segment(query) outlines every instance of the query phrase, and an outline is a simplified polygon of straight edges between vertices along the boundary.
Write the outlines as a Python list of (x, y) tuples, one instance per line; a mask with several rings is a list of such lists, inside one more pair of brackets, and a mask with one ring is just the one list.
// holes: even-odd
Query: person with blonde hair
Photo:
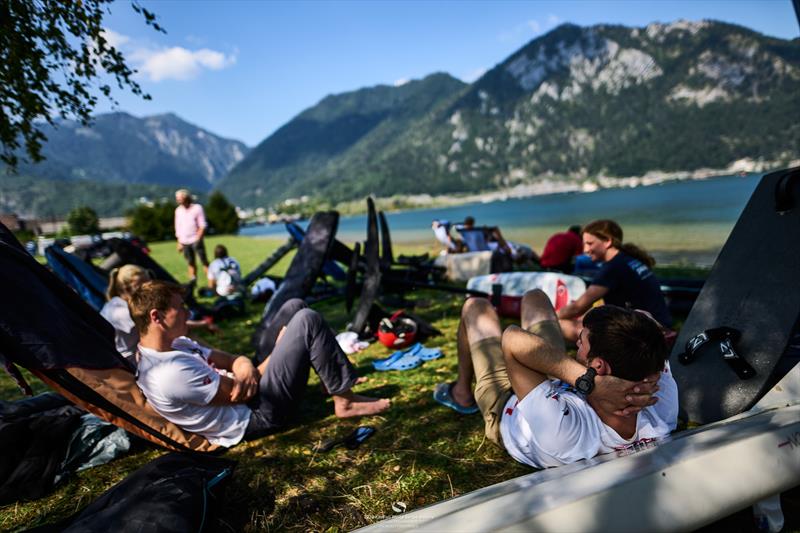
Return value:
[[(99, 313), (114, 327), (116, 350), (131, 363), (136, 366), (135, 354), (140, 337), (130, 313), (129, 305), (132, 295), (146, 282), (153, 278), (149, 271), (138, 265), (128, 264), (112, 270), (109, 275), (109, 283), (106, 293), (107, 301)], [(209, 331), (216, 332), (219, 328), (211, 322), (199, 320), (189, 320), (188, 325), (193, 328), (204, 327), (209, 329)]]
[(562, 331), (566, 340), (575, 342), (582, 327), (582, 317), (597, 302), (602, 299), (604, 303), (621, 307), (646, 311), (664, 327), (671, 326), (671, 317), (659, 284), (652, 271), (656, 261), (645, 251), (632, 243), (623, 243), (623, 230), (614, 220), (603, 219), (591, 222), (582, 228), (583, 250), (594, 261), (603, 261), (603, 265), (584, 294), (575, 301), (560, 309), (557, 313)]
[(139, 335), (130, 314), (128, 303), (131, 295), (145, 282), (151, 279), (149, 272), (140, 266), (130, 264), (111, 270), (109, 277), (109, 284), (106, 293), (107, 301), (99, 313), (115, 328), (115, 340), (117, 351), (124, 357), (135, 364), (134, 356), (139, 339)]

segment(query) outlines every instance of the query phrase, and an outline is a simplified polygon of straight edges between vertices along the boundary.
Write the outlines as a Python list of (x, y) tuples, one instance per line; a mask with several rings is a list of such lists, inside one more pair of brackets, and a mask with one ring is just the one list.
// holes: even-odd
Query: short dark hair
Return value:
[(130, 296), (129, 307), (132, 319), (140, 334), (143, 335), (147, 332), (149, 325), (149, 314), (150, 310), (155, 309), (163, 312), (170, 308), (172, 297), (175, 293), (183, 298), (184, 294), (184, 289), (178, 285), (173, 283), (160, 280), (146, 281), (142, 286)]
[(580, 236), (581, 232), (581, 226), (577, 225), (573, 225), (568, 228), (568, 231), (576, 234)]
[(604, 305), (593, 309), (583, 317), (583, 324), (588, 330), (590, 349), (588, 358), (600, 357), (609, 363), (613, 376), (632, 381), (639, 381), (649, 375), (662, 371), (668, 356), (668, 350), (661, 326), (653, 319), (641, 312), (610, 305)]
[(474, 217), (470, 216), (466, 216), (464, 220), (464, 225), (470, 225), (470, 226), (475, 224), (475, 220)]
[(227, 249), (224, 245), (220, 244), (219, 244), (215, 246), (214, 251), (214, 257), (217, 258), (221, 259), (227, 257), (228, 257), (228, 253)]

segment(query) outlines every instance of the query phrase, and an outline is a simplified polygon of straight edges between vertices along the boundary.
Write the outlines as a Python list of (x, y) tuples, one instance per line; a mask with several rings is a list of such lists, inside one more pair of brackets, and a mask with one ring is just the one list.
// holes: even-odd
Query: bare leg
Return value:
[(582, 328), (582, 316), (575, 319), (560, 319), (559, 322), (564, 338), (567, 342), (574, 343), (577, 341), (580, 332)]
[(492, 234), (495, 240), (497, 241), (500, 248), (509, 255), (511, 255), (512, 251), (510, 247), (503, 237), (498, 227), (492, 230)]
[[(536, 324), (545, 321), (557, 321), (556, 314), (548, 297), (541, 290), (527, 291), (523, 297), (521, 308), (521, 322), (523, 330), (508, 330), (504, 336), (504, 354), (508, 373), (514, 392), (520, 400), (536, 387), (546, 380), (547, 376), (530, 368), (513, 355), (524, 351), (517, 348), (513, 345), (534, 346), (534, 349), (553, 349), (545, 339), (527, 331)], [(563, 345), (557, 348), (563, 350)]]
[(530, 330), (532, 326), (540, 322), (547, 321), (557, 321), (558, 319), (550, 301), (546, 294), (540, 290), (533, 290), (525, 292), (521, 304), (521, 327), (526, 330)]
[(342, 418), (375, 415), (389, 409), (391, 403), (389, 399), (372, 398), (355, 394), (350, 390), (337, 395), (332, 395), (334, 403), (334, 411), (337, 417)]
[(189, 264), (188, 267), (188, 271), (190, 279), (195, 279), (196, 277), (196, 265), (194, 264)]
[(469, 298), (462, 308), (461, 322), (459, 326), (457, 342), (458, 350), (458, 377), (451, 390), (452, 396), (457, 403), (464, 406), (470, 406), (474, 404), (474, 399), (472, 393), (472, 383), (474, 375), (470, 346), (486, 338), (498, 337), (502, 335), (499, 318), (488, 300), (481, 298)]

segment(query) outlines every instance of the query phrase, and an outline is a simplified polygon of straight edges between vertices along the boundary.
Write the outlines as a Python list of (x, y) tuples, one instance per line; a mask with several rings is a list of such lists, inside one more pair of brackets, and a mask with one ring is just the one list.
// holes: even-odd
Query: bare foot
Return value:
[(456, 403), (464, 407), (471, 407), (475, 405), (474, 397), (469, 387), (463, 388), (459, 386), (458, 381), (452, 385), (450, 392), (452, 397)]
[(333, 395), (334, 403), (334, 408), (336, 416), (340, 418), (375, 415), (387, 410), (390, 406), (390, 400), (386, 399), (374, 398), (358, 395), (348, 392), (341, 395)]

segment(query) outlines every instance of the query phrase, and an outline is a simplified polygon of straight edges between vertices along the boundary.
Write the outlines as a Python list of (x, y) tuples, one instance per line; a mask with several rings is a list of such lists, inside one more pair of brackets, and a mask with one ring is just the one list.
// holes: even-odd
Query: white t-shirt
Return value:
[(126, 301), (120, 297), (116, 296), (105, 303), (100, 312), (101, 316), (111, 324), (115, 330), (115, 342), (117, 351), (124, 357), (129, 360), (132, 364), (136, 365), (135, 357), (136, 347), (139, 341), (139, 334), (131, 317), (128, 305)]
[(234, 259), (230, 257), (224, 258), (217, 258), (210, 263), (208, 270), (208, 280), (216, 280), (216, 293), (221, 296), (226, 296), (234, 292), (241, 279), (241, 271), (239, 263)]
[(568, 464), (600, 454), (629, 449), (646, 444), (669, 434), (677, 426), (678, 400), (677, 386), (667, 363), (659, 381), (658, 401), (655, 405), (647, 407), (638, 413), (636, 432), (630, 439), (624, 439), (612, 428), (604, 424), (592, 407), (569, 385), (558, 380), (546, 380), (518, 402), (516, 395), (512, 395), (504, 409), (500, 427), (503, 444), (510, 455), (519, 462), (539, 468)]
[(139, 346), (139, 360), (137, 378), (138, 385), (154, 409), (166, 419), (188, 431), (202, 435), (212, 443), (228, 447), (237, 444), (244, 436), (251, 412), (247, 406), (242, 404), (226, 405), (209, 405), (219, 388), (221, 374), (230, 374), (226, 371), (214, 368), (208, 361), (211, 350), (186, 337), (180, 337), (171, 344), (174, 351), (162, 352)]

